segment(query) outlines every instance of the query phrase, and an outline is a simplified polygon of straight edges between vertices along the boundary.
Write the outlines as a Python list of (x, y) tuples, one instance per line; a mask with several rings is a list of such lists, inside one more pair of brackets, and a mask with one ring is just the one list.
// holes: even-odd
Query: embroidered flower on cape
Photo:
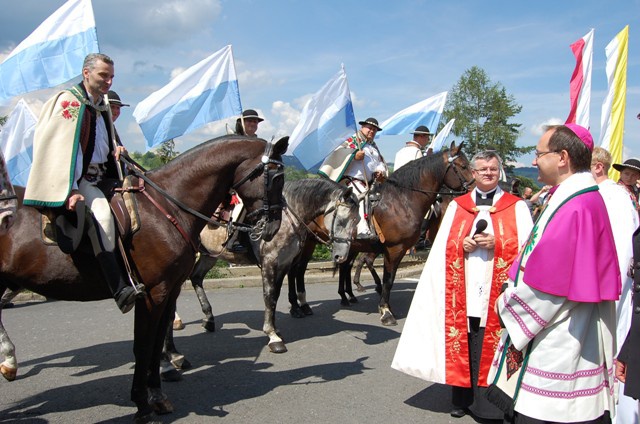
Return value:
[(79, 113), (80, 103), (76, 101), (69, 101), (65, 100), (61, 102), (62, 112), (62, 117), (65, 119), (77, 119)]

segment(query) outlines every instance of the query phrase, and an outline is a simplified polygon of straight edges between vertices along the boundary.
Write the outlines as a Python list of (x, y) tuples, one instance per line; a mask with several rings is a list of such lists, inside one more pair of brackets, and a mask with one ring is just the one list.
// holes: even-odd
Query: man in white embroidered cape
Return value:
[[(605, 149), (601, 147), (594, 147), (591, 163), (591, 172), (599, 186), (599, 190), (605, 202), (615, 241), (622, 282), (622, 289), (620, 299), (616, 304), (617, 326), (616, 336), (617, 342), (616, 357), (629, 331), (631, 323), (632, 309), (633, 279), (627, 274), (633, 259), (632, 235), (640, 223), (637, 211), (626, 190), (619, 184), (608, 178), (608, 172), (612, 162), (611, 154)], [(613, 422), (619, 424), (637, 424), (640, 420), (638, 401), (624, 394), (624, 383), (619, 383), (617, 411)]]
[[(538, 143), (533, 165), (539, 167), (539, 181), (553, 186), (545, 209), (537, 222), (518, 262), (509, 271), (509, 286), (495, 303), (505, 329), (489, 379), (495, 373), (513, 378), (517, 382), (512, 414), (505, 414), (505, 423), (610, 423), (615, 411), (613, 392), (613, 359), (615, 352), (615, 304), (621, 289), (619, 268), (613, 236), (606, 208), (593, 176), (589, 173), (593, 140), (588, 130), (575, 124), (549, 127)], [(507, 350), (504, 344), (507, 334), (512, 344)], [(518, 355), (528, 347), (529, 354)], [(498, 388), (505, 389), (506, 385), (499, 383)]]
[[(506, 277), (506, 271), (530, 232), (532, 225), (531, 215), (525, 201), (504, 191), (498, 185), (502, 161), (494, 151), (476, 153), (471, 162), (477, 189), (453, 200), (448, 207), (421, 276), (393, 362), (392, 367), (408, 374), (427, 380), (452, 386), (452, 416), (461, 417), (470, 412), (479, 418), (492, 419), (500, 418), (503, 413), (484, 399), (487, 376), (499, 336), (500, 324), (492, 306)], [(487, 223), (486, 229), (477, 228), (480, 221)]]

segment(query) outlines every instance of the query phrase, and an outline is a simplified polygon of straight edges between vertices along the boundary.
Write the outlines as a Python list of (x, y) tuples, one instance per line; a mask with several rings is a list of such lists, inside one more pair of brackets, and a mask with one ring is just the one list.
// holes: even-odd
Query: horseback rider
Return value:
[[(376, 133), (382, 130), (379, 125), (377, 119), (371, 117), (359, 122), (361, 129), (355, 134), (340, 145), (325, 159), (318, 172), (322, 176), (343, 184), (351, 186), (360, 197), (365, 197), (362, 193), (367, 193), (375, 182), (382, 182), (388, 175), (388, 168), (374, 140)], [(377, 239), (376, 232), (371, 229), (369, 223), (369, 212), (367, 202), (360, 200), (360, 220), (358, 224), (357, 239)]]
[(103, 276), (109, 287), (120, 310), (126, 314), (133, 306), (136, 299), (144, 297), (144, 285), (138, 284), (134, 287), (125, 276), (115, 252), (117, 234), (109, 203), (105, 194), (98, 186), (99, 182), (107, 178), (118, 178), (118, 161), (121, 154), (126, 153), (126, 148), (111, 142), (114, 136), (109, 107), (103, 99), (109, 91), (114, 75), (114, 62), (110, 57), (99, 53), (93, 53), (86, 56), (82, 70), (82, 81), (69, 89), (59, 92), (44, 105), (35, 131), (33, 162), (25, 193), (24, 205), (51, 211), (57, 217), (63, 215), (82, 219), (85, 213), (85, 206), (90, 212), (94, 226), (89, 225), (89, 236), (93, 252)]
[[(252, 109), (247, 109), (242, 112), (241, 117), (237, 118), (235, 128), (235, 134), (253, 138), (257, 138), (257, 131), (259, 123), (265, 120), (254, 110)], [(227, 201), (220, 205), (219, 215), (228, 221), (230, 217), (233, 222), (242, 222), (244, 218), (244, 208), (241, 200), (237, 194), (233, 194)], [(243, 253), (247, 252), (248, 248), (237, 239), (238, 235), (236, 231), (226, 243), (230, 251), (236, 253)]]

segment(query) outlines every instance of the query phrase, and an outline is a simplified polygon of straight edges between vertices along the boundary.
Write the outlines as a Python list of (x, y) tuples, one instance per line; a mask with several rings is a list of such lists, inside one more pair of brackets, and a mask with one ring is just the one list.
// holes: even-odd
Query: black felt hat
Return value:
[(427, 127), (423, 125), (422, 125), (418, 127), (410, 134), (427, 135), (433, 135)]
[(359, 125), (363, 125), (367, 124), (375, 127), (378, 131), (382, 131), (382, 129), (379, 125), (377, 119), (370, 117), (363, 121), (361, 121), (360, 120)]
[(242, 117), (245, 119), (255, 119), (259, 121), (260, 122), (264, 121), (264, 119), (260, 117), (256, 111), (252, 109), (248, 109), (244, 111), (243, 110)]
[(635, 170), (639, 172), (640, 172), (640, 160), (632, 158), (627, 160), (622, 164), (613, 164), (614, 169), (615, 169), (621, 172), (622, 171), (626, 168), (634, 169)]
[(108, 93), (108, 97), (110, 105), (111, 104), (118, 105), (122, 107), (128, 107), (131, 105), (127, 104), (123, 104), (119, 96), (115, 91), (111, 90)]

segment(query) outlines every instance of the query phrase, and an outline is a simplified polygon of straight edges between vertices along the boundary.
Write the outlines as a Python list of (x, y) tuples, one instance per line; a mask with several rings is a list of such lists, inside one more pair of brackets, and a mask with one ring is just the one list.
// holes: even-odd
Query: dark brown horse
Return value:
[[(395, 325), (396, 321), (389, 306), (390, 294), (398, 267), (407, 250), (415, 245), (418, 239), (423, 218), (444, 186), (462, 193), (473, 183), (473, 179), (469, 162), (462, 151), (462, 143), (457, 147), (454, 142), (447, 151), (424, 157), (411, 162), (392, 174), (389, 179), (370, 192), (370, 196), (374, 198), (373, 216), (382, 234), (380, 241), (360, 240), (356, 239), (352, 244), (350, 258), (340, 265), (338, 293), (341, 297), (341, 304), (346, 306), (356, 301), (351, 285), (351, 272), (354, 258), (358, 252), (371, 252), (384, 255), (384, 272), (381, 286), (375, 290), (380, 294), (379, 309), (382, 325)], [(302, 280), (308, 259), (303, 258), (298, 269), (292, 269), (293, 277), (290, 273), (289, 285), (296, 284), (299, 292), (305, 290), (298, 280)]]
[[(232, 136), (226, 136), (206, 142), (190, 150), (164, 166), (146, 174), (145, 191), (153, 200), (139, 192), (135, 194), (140, 220), (140, 229), (131, 237), (129, 249), (136, 276), (146, 287), (146, 298), (138, 301), (135, 310), (133, 347), (135, 358), (135, 368), (130, 398), (137, 405), (136, 420), (143, 422), (150, 420), (153, 412), (164, 413), (172, 411), (172, 406), (162, 392), (159, 372), (160, 358), (167, 327), (172, 318), (182, 282), (189, 276), (196, 259), (194, 247), (206, 222), (201, 217), (210, 217), (232, 187), (242, 196), (250, 216), (254, 216), (256, 236), (270, 240), (280, 226), (279, 206), (284, 181), (281, 159), (289, 141), (285, 137), (274, 145), (263, 140)], [(25, 288), (53, 299), (87, 301), (111, 298), (111, 293), (88, 255), (79, 251), (70, 256), (63, 254), (58, 247), (43, 245), (40, 232), (41, 214), (33, 208), (20, 207), (15, 225), (0, 241), (0, 295), (8, 288), (14, 290)], [(2, 365), (2, 374), (10, 380), (15, 378), (18, 367), (14, 347), (1, 323), (0, 315), (0, 350), (5, 359)], [(139, 186), (139, 178), (130, 176), (133, 187)], [(161, 212), (154, 202), (166, 211)], [(20, 189), (19, 198), (25, 192)]]

